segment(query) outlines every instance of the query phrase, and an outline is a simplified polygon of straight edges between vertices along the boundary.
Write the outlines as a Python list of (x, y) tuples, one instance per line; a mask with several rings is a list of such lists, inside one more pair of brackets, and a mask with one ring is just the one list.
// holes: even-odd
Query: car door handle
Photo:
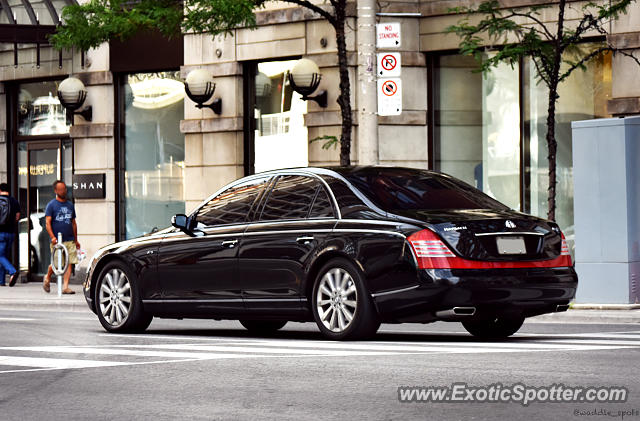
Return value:
[(228, 240), (222, 241), (222, 245), (223, 247), (232, 248), (237, 244), (238, 240), (236, 239), (232, 240)]
[(314, 237), (312, 236), (301, 236), (296, 239), (297, 242), (300, 243), (305, 244), (310, 242), (314, 240)]

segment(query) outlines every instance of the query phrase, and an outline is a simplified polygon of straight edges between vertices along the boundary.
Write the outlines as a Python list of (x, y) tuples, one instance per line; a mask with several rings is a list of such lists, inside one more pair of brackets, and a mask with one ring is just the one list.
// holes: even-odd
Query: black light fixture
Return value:
[(322, 77), (319, 68), (315, 62), (309, 59), (304, 58), (299, 60), (288, 75), (289, 82), (294, 91), (302, 95), (302, 100), (314, 100), (320, 107), (327, 108), (327, 91), (323, 90), (313, 97), (309, 96), (318, 88)]
[(185, 90), (187, 95), (192, 101), (196, 103), (196, 107), (200, 109), (205, 108), (209, 108), (216, 114), (221, 114), (222, 108), (222, 100), (219, 98), (214, 99), (212, 103), (205, 105), (204, 103), (210, 100), (214, 94), (216, 85), (213, 81), (212, 75), (207, 71), (203, 69), (195, 69), (188, 74), (185, 83)]
[(81, 111), (77, 111), (83, 105), (87, 95), (87, 91), (82, 81), (74, 77), (69, 77), (62, 81), (58, 87), (58, 98), (62, 106), (66, 109), (67, 121), (68, 125), (73, 125), (73, 119), (74, 115), (80, 115), (88, 122), (92, 121), (92, 107), (90, 105)]

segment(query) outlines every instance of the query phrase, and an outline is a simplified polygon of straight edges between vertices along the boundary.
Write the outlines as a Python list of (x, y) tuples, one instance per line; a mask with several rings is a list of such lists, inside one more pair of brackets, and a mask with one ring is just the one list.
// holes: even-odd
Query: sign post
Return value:
[[(395, 116), (402, 114), (402, 80), (400, 79), (401, 73), (401, 54), (397, 52), (381, 52), (377, 54), (377, 114), (380, 116)], [(376, 25), (376, 45), (378, 49), (400, 48), (401, 44), (401, 23), (382, 23)]]

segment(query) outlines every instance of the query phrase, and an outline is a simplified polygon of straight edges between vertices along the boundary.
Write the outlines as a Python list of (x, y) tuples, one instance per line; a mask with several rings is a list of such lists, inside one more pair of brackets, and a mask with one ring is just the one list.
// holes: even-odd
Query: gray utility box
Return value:
[(600, 119), (572, 122), (576, 268), (579, 278), (576, 303), (638, 303), (640, 299), (640, 117)]

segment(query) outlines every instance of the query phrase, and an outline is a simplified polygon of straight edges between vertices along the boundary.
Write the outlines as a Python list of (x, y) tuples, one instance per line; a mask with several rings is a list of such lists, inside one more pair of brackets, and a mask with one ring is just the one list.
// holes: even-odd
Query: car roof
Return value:
[(279, 169), (267, 171), (256, 174), (257, 175), (276, 175), (282, 173), (296, 171), (306, 172), (319, 175), (339, 175), (344, 177), (351, 175), (365, 175), (384, 174), (385, 172), (392, 173), (400, 171), (410, 173), (415, 173), (415, 175), (423, 175), (428, 174), (438, 176), (442, 176), (445, 174), (424, 169), (411, 168), (405, 167), (373, 166), (317, 166), (312, 167), (295, 167), (283, 169)]

